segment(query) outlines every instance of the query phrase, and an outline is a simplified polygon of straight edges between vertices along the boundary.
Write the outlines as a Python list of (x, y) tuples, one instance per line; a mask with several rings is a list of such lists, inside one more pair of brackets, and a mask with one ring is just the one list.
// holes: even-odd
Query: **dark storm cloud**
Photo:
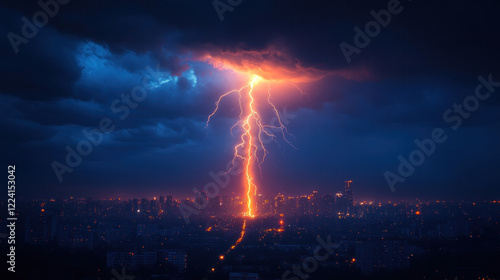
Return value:
[[(161, 48), (190, 48), (208, 44), (234, 49), (260, 50), (277, 40), (285, 42), (298, 59), (313, 66), (320, 65), (327, 69), (346, 67), (338, 45), (341, 41), (352, 41), (354, 25), (362, 27), (371, 19), (370, 10), (378, 11), (387, 7), (387, 1), (380, 0), (371, 2), (357, 1), (338, 3), (327, 1), (246, 1), (233, 12), (226, 14), (227, 21), (220, 22), (210, 2), (202, 3), (198, 1), (156, 1), (138, 2), (108, 1), (104, 3), (97, 1), (73, 2), (61, 8), (62, 13), (51, 21), (51, 25), (61, 32), (107, 45), (114, 53), (130, 50), (140, 53), (152, 51), (161, 57)], [(404, 57), (406, 65), (401, 65), (408, 71), (423, 71), (422, 67), (434, 64), (448, 69), (453, 61), (464, 60), (473, 65), (493, 65), (487, 58), (495, 54), (491, 44), (498, 43), (498, 37), (494, 35), (497, 27), (490, 20), (496, 13), (497, 3), (482, 1), (472, 4), (457, 3), (453, 1), (442, 1), (438, 3), (423, 0), (416, 3), (401, 1), (404, 11), (398, 15), (393, 15), (392, 21), (359, 57), (359, 63), (369, 63), (381, 73), (385, 67), (392, 74), (404, 69), (394, 68), (401, 64), (399, 58)], [(4, 4), (12, 9), (30, 15), (38, 8), (33, 2), (11, 1)], [(485, 59), (473, 59), (477, 56)]]
[(5, 35), (9, 32), (15, 31), (20, 34), (18, 30), (22, 24), (20, 20), (22, 14), (0, 7), (0, 15), (7, 24), (0, 27), (0, 31), (4, 36), (0, 46), (1, 56), (0, 73), (2, 78), (0, 80), (0, 91), (27, 99), (38, 100), (45, 100), (63, 97), (68, 97), (72, 95), (75, 82), (77, 82), (80, 76), (80, 68), (77, 64), (74, 55), (75, 50), (77, 46), (76, 42), (70, 38), (61, 35), (58, 31), (48, 28), (42, 31), (26, 45), (22, 44), (20, 54), (16, 55)]
[[(266, 183), (302, 191), (298, 186), (315, 184), (329, 190), (329, 181), (341, 181), (347, 176), (361, 178), (365, 193), (377, 194), (380, 189), (388, 190), (381, 174), (394, 166), (398, 155), (413, 150), (413, 139), (425, 137), (433, 127), (443, 126), (442, 113), (474, 92), (477, 76), (492, 73), (495, 80), (500, 80), (497, 54), (500, 44), (496, 19), (499, 4), (492, 1), (466, 2), (460, 1), (400, 1), (404, 8), (360, 53), (352, 55), (352, 63), (348, 64), (339, 47), (340, 42), (353, 43), (355, 25), (362, 28), (373, 19), (369, 11), (386, 9), (388, 1), (244, 1), (231, 12), (226, 12), (222, 23), (210, 1), (71, 1), (60, 8), (60, 12), (15, 54), (6, 36), (8, 32), (21, 33), (22, 16), (29, 18), (40, 9), (36, 1), (10, 1), (0, 4), (2, 42), (0, 46), (0, 95), (2, 114), (1, 128), (9, 132), (9, 138), (3, 140), (5, 160), (21, 162), (32, 171), (33, 176), (25, 176), (26, 184), (38, 185), (49, 193), (84, 194), (87, 187), (95, 191), (106, 186), (110, 191), (133, 191), (137, 184), (144, 184), (156, 191), (167, 185), (169, 190), (182, 192), (179, 186), (194, 187), (204, 183), (203, 174), (223, 169), (232, 152), (231, 145), (235, 140), (227, 131), (237, 115), (235, 98), (228, 98), (207, 130), (203, 126), (219, 93), (241, 86), (240, 82), (228, 71), (220, 71), (198, 59), (204, 55), (219, 56), (223, 53), (262, 55), (251, 61), (257, 64), (272, 61), (274, 66), (300, 67), (314, 70), (315, 76), (326, 76), (317, 82), (299, 84), (306, 94), (300, 95), (291, 87), (287, 98), (277, 99), (275, 105), (299, 116), (290, 121), (290, 129), (296, 136), (297, 151), (285, 145), (271, 147), (270, 161), (286, 167), (280, 170), (269, 167)], [(499, 135), (490, 131), (497, 129), (499, 96), (493, 95), (464, 125), (464, 129), (408, 183), (415, 192), (429, 190), (425, 185), (435, 177), (441, 182), (452, 181), (470, 193), (459, 181), (470, 183), (465, 174), (483, 175), (499, 165), (490, 159), (499, 155), (493, 144)], [(54, 160), (64, 161), (66, 145), (75, 146), (82, 138), (82, 128), (94, 129), (104, 116), (114, 121), (117, 130), (105, 136), (105, 140), (61, 186), (49, 165)], [(112, 103), (141, 83), (148, 66), (166, 73), (168, 80), (148, 92), (148, 97), (123, 120), (112, 109)], [(486, 139), (479, 144), (470, 137), (476, 134)], [(269, 50), (286, 55), (273, 57), (265, 56)], [(452, 166), (441, 173), (431, 171), (441, 166)], [(455, 161), (456, 154), (475, 160)], [(475, 153), (463, 148), (474, 144)]]

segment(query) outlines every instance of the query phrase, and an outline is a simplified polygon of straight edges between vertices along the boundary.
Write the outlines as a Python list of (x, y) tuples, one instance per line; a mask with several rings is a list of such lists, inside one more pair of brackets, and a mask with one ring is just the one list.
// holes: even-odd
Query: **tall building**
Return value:
[(260, 214), (262, 214), (266, 213), (264, 211), (264, 198), (262, 194), (258, 194), (257, 197), (257, 212)]
[(169, 194), (168, 196), (167, 194), (166, 203), (166, 208), (167, 214), (169, 214), (170, 215), (173, 211), (173, 196)]
[(201, 206), (200, 212), (201, 214), (205, 214), (207, 211), (207, 209), (204, 209), (208, 206), (209, 202), (209, 199), (204, 191), (200, 191), (202, 192), (195, 193), (195, 197), (194, 199), (195, 205)]
[(159, 214), (159, 210), (160, 210), (158, 206), (158, 202), (155, 196), (154, 199), (150, 201), (150, 203), (149, 207), (151, 215), (156, 216)]
[(132, 202), (132, 212), (138, 213), (136, 212), (140, 211), (140, 207), (139, 200), (137, 199), (133, 199)]
[(142, 200), (141, 198), (140, 205), (140, 212), (144, 214), (148, 214), (147, 213), (149, 210), (149, 200), (145, 198), (143, 198)]
[(284, 212), (284, 208), (285, 200), (284, 195), (280, 194), (278, 194), (275, 198), (275, 214), (283, 214)]
[(320, 210), (319, 210), (321, 214), (326, 216), (330, 216), (333, 214), (334, 208), (333, 210), (335, 200), (336, 199), (329, 194), (325, 194), (323, 195), (322, 195), (319, 201), (319, 206)]
[(299, 215), (307, 215), (309, 211), (309, 198), (306, 196), (304, 195), (299, 198), (299, 207), (298, 205), (299, 211)]
[[(161, 207), (165, 207), (164, 206), (165, 204), (165, 198), (164, 196), (160, 196), (159, 199), (159, 203)], [(164, 210), (163, 208), (161, 209)]]
[(346, 180), (345, 183), (344, 198), (346, 205), (345, 204), (346, 210), (346, 214), (352, 214), (353, 206), (353, 199), (352, 184), (352, 180)]
[(319, 212), (319, 196), (318, 191), (313, 191), (313, 194), (308, 196), (309, 202), (309, 213), (313, 215), (317, 215)]
[(290, 196), (286, 199), (285, 204), (285, 213), (289, 214), (287, 215), (292, 215), (297, 214), (298, 210), (297, 197), (291, 196)]
[(334, 213), (340, 217), (343, 217), (345, 214), (345, 199), (342, 192), (338, 192), (335, 196), (335, 208)]

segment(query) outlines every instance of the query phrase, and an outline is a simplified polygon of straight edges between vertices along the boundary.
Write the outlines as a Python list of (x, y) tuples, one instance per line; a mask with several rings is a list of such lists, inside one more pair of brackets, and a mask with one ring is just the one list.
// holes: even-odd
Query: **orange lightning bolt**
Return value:
[[(247, 207), (245, 216), (250, 217), (255, 217), (255, 212), (253, 199), (257, 192), (257, 186), (254, 180), (255, 176), (254, 171), (256, 164), (261, 172), (261, 166), (268, 152), (264, 146), (263, 135), (270, 137), (276, 141), (276, 137), (271, 130), (280, 130), (285, 141), (291, 145), (286, 138), (286, 134), (289, 134), (282, 122), (279, 114), (275, 106), (271, 101), (271, 91), (269, 86), (266, 102), (270, 105), (278, 121), (279, 126), (264, 125), (256, 105), (256, 97), (254, 93), (256, 85), (264, 79), (259, 76), (254, 74), (251, 81), (246, 85), (237, 90), (232, 90), (220, 96), (217, 102), (215, 103), (216, 107), (214, 111), (209, 115), (206, 126), (208, 126), (211, 119), (218, 110), (221, 100), (230, 94), (237, 93), (240, 110), (239, 120), (231, 129), (231, 133), (233, 128), (239, 125), (243, 131), (240, 137), (241, 142), (236, 145), (234, 149), (234, 156), (232, 162), (234, 168), (236, 159), (244, 160), (244, 185), (246, 192), (246, 203)], [(244, 102), (248, 106), (242, 106)]]

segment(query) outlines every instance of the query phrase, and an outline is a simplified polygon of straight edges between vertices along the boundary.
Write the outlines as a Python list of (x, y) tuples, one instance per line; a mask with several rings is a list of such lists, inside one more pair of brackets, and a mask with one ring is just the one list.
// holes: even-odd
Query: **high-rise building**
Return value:
[(133, 199), (132, 202), (132, 212), (138, 212), (140, 210), (139, 201), (138, 199)]
[(345, 204), (346, 210), (346, 214), (352, 214), (353, 206), (353, 199), (352, 184), (352, 180), (346, 180), (345, 183), (344, 197), (346, 205)]
[(142, 200), (141, 198), (140, 205), (140, 210), (142, 211), (139, 211), (145, 215), (149, 210), (149, 200), (147, 198), (143, 198)]
[(167, 214), (169, 214), (170, 215), (173, 211), (173, 196), (169, 194), (168, 196), (167, 194), (166, 203), (166, 208)]
[(285, 211), (287, 214), (292, 215), (297, 214), (298, 209), (297, 208), (297, 197), (292, 196), (288, 196), (285, 202)]
[(319, 210), (322, 215), (329, 216), (333, 214), (334, 208), (333, 210), (335, 199), (329, 194), (325, 194), (323, 195), (322, 195), (319, 201), (319, 206), (320, 210)]
[(284, 212), (284, 208), (285, 200), (284, 195), (280, 194), (278, 194), (275, 198), (275, 214), (283, 214)]
[(258, 197), (258, 206), (257, 208), (260, 214), (269, 214), (273, 213), (274, 205), (274, 196), (270, 193), (266, 193), (264, 194), (259, 194)]
[(335, 208), (334, 213), (340, 217), (343, 217), (345, 213), (345, 199), (342, 192), (338, 192), (335, 196)]
[(257, 212), (258, 214), (262, 214), (266, 213), (264, 211), (264, 198), (262, 194), (258, 194), (257, 197)]
[(298, 205), (299, 203), (299, 215), (307, 215), (309, 210), (309, 198), (306, 196), (304, 195), (300, 197), (299, 200)]
[(156, 216), (160, 213), (159, 212), (158, 202), (155, 196), (154, 199), (150, 201), (149, 210), (150, 208), (150, 214), (154, 216)]
[(317, 215), (319, 212), (319, 196), (318, 191), (313, 191), (313, 194), (308, 196), (309, 203), (309, 213), (313, 215)]

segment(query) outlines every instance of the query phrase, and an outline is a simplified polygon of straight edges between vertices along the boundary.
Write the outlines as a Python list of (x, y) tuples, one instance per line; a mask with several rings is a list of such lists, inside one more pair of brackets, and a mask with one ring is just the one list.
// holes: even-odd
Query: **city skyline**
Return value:
[[(155, 197), (165, 196), (169, 194), (179, 198), (185, 198), (194, 199), (197, 194), (190, 189), (183, 192), (170, 192), (166, 191), (150, 192), (132, 192), (128, 195), (118, 194), (114, 190), (111, 194), (99, 195), (94, 192), (89, 192), (82, 194), (78, 192), (73, 194), (69, 193), (65, 195), (56, 195), (46, 194), (38, 196), (28, 195), (22, 195), (21, 197), (29, 200), (62, 198), (66, 199), (71, 197), (80, 198), (85, 198), (90, 197), (101, 200), (122, 198), (123, 199), (144, 198), (152, 199)], [(393, 196), (377, 195), (371, 196), (358, 191), (354, 197), (354, 202), (369, 201), (383, 202), (398, 201), (409, 201), (419, 199), (429, 201), (500, 201), (500, 196), (487, 196), (485, 195), (469, 197), (465, 196), (455, 196), (427, 194), (412, 196), (407, 195), (403, 196), (391, 195)], [(266, 191), (266, 185), (263, 185), (262, 192), (257, 192), (260, 194), (278, 193), (297, 197), (306, 194), (312, 190), (327, 194), (335, 195), (336, 193), (345, 191), (345, 182), (338, 182), (334, 188), (328, 188), (306, 187), (307, 191), (302, 191), (298, 190), (288, 191), (284, 188), (275, 192), (275, 190)], [(243, 197), (244, 193), (243, 189), (239, 192), (226, 189), (221, 191), (221, 195), (230, 195)]]
[[(219, 279), (229, 277), (236, 280), (239, 275), (247, 275), (247, 279), (273, 279), (279, 275), (287, 280), (290, 275), (313, 274), (314, 279), (326, 279), (334, 273), (348, 274), (350, 278), (380, 279), (395, 275), (424, 276), (436, 279), (445, 275), (477, 276), (492, 280), (498, 272), (494, 259), (463, 270), (464, 258), (460, 253), (463, 245), (471, 253), (492, 256), (496, 253), (491, 240), (495, 239), (499, 225), (500, 202), (468, 202), (420, 201), (389, 203), (355, 203), (349, 207), (348, 194), (322, 195), (315, 191), (310, 194), (297, 197), (285, 197), (279, 194), (263, 198), (265, 202), (262, 211), (257, 206), (256, 215), (251, 219), (244, 216), (245, 204), (242, 200), (218, 197), (186, 220), (179, 209), (184, 201), (177, 200), (171, 195), (159, 197), (155, 200), (142, 199), (118, 200), (67, 199), (38, 202), (24, 201), (21, 205), (20, 216), (24, 231), (20, 234), (28, 248), (52, 248), (60, 251), (77, 250), (85, 255), (104, 256), (100, 261), (86, 264), (87, 270), (73, 271), (73, 275), (92, 275), (91, 270), (103, 277), (125, 271), (132, 275), (146, 275), (156, 270), (156, 277), (179, 277)], [(297, 269), (294, 263), (304, 261), (303, 252), (308, 252), (323, 264), (321, 269)], [(455, 259), (455, 266), (440, 269), (446, 263), (432, 250), (446, 250), (446, 259)], [(327, 255), (335, 252), (335, 258), (322, 258), (314, 252), (326, 244), (333, 250), (326, 248)], [(430, 269), (423, 263), (430, 258), (435, 259), (436, 269)], [(479, 247), (475, 249), (468, 246), (471, 241)], [(255, 254), (257, 250), (268, 254)]]
[[(431, 201), (421, 200), (384, 202), (368, 201), (356, 201), (357, 194), (354, 180), (346, 179), (343, 190), (334, 194), (315, 191), (295, 196), (278, 193), (257, 194), (253, 204), (254, 216), (248, 217), (246, 195), (212, 195), (199, 191), (194, 198), (175, 197), (171, 194), (160, 195), (150, 199), (145, 197), (129, 199), (60, 198), (47, 200), (21, 200), (17, 205), (17, 239), (24, 241), (20, 246), (22, 255), (32, 255), (32, 250), (57, 250), (61, 255), (49, 256), (47, 260), (37, 262), (37, 266), (52, 260), (67, 264), (58, 273), (75, 277), (92, 277), (105, 278), (109, 275), (142, 275), (148, 279), (227, 279), (231, 280), (250, 279), (293, 279), (294, 275), (311, 275), (315, 279), (331, 279), (331, 275), (339, 273), (351, 279), (389, 279), (420, 277), (435, 279), (458, 275), (493, 279), (499, 272), (495, 260), (497, 236), (500, 229), (500, 201)], [(78, 258), (92, 258), (97, 260), (78, 268), (73, 265)], [(31, 274), (20, 264), (16, 269), (23, 275)], [(478, 254), (490, 260), (474, 264)], [(468, 258), (462, 255), (463, 250), (468, 251)], [(0, 217), (0, 224), (9, 222)], [(425, 263), (430, 259), (434, 260), (431, 265)], [(453, 266), (446, 262), (454, 259)], [(79, 254), (67, 253), (76, 250)], [(7, 207), (3, 201), (0, 206)]]

